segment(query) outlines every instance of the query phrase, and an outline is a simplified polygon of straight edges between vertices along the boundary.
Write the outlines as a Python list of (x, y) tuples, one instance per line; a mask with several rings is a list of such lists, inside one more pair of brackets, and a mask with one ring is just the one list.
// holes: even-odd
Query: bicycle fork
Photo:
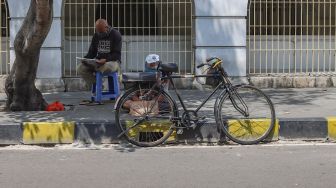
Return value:
[[(247, 117), (249, 116), (249, 112), (247, 111), (249, 111), (248, 107), (244, 101), (240, 96), (235, 90), (236, 89), (231, 88), (229, 90), (228, 88), (229, 98), (230, 100), (236, 110), (244, 116)], [(242, 106), (243, 108), (240, 107), (240, 105), (238, 105), (235, 99), (233, 98), (236, 97), (237, 97), (239, 101), (239, 102)]]

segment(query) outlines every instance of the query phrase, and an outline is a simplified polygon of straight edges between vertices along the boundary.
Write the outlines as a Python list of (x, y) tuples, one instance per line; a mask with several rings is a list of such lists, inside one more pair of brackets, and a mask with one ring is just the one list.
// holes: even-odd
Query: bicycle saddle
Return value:
[(174, 63), (169, 63), (167, 64), (160, 64), (159, 70), (163, 72), (176, 72), (174, 73), (178, 72), (178, 65)]

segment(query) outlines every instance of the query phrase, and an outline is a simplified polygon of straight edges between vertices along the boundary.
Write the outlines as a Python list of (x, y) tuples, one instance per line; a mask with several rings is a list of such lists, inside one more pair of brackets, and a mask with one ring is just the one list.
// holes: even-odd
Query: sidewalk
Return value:
[[(100, 105), (91, 106), (79, 105), (82, 100), (90, 98), (90, 93), (86, 92), (70, 92), (66, 93), (44, 93), (45, 98), (49, 103), (58, 100), (65, 104), (75, 105), (72, 111), (58, 112), (0, 112), (0, 144), (22, 143), (22, 139), (21, 132), (23, 128), (22, 122), (74, 122), (75, 124), (73, 139), (79, 139), (88, 142), (92, 141), (101, 143), (117, 141), (116, 137), (118, 130), (114, 125), (114, 103), (110, 102)], [(322, 88), (314, 88), (310, 89), (267, 89), (263, 90), (269, 95), (275, 105), (276, 115), (280, 120), (280, 138), (296, 139), (296, 132), (303, 139), (326, 139), (330, 128), (327, 117), (336, 116), (336, 88), (320, 89)], [(208, 116), (209, 119), (206, 125), (195, 130), (186, 131), (179, 139), (185, 141), (203, 141), (210, 142), (218, 140), (221, 137), (217, 131), (213, 117), (213, 106), (216, 98), (212, 98), (205, 106), (202, 113)], [(188, 90), (184, 90), (180, 92), (189, 108), (195, 108), (211, 93), (208, 91)], [(4, 102), (6, 98), (5, 94), (0, 94), (0, 101)], [(288, 137), (281, 134), (287, 131), (290, 136)], [(275, 135), (273, 139), (275, 140), (279, 139), (279, 135)], [(16, 137), (13, 142), (10, 137)], [(16, 133), (10, 131), (15, 129)], [(287, 127), (287, 130), (281, 130)], [(16, 138), (19, 135), (19, 139)]]

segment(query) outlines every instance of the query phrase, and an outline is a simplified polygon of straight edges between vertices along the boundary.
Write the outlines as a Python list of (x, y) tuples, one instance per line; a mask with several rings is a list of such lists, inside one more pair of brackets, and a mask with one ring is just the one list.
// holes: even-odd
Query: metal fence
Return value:
[(63, 12), (64, 22), (64, 38), (63, 43), (64, 47), (63, 56), (63, 76), (68, 77), (74, 77), (78, 76), (76, 71), (77, 63), (75, 57), (86, 55), (92, 36), (95, 31), (95, 21), (100, 18), (107, 19), (110, 25), (119, 30), (123, 37), (122, 60), (122, 67), (123, 71), (143, 71), (144, 65), (144, 60), (147, 55), (153, 53), (160, 55), (163, 62), (174, 62), (179, 64), (181, 73), (193, 73), (193, 52), (192, 48), (193, 34), (192, 13), (193, 15), (193, 5), (191, 0), (65, 0)]
[(251, 0), (249, 7), (248, 18), (248, 35), (247, 39), (248, 49), (248, 66), (249, 74), (281, 74), (334, 74), (336, 70), (336, 60), (335, 56), (336, 48), (336, 0)]
[(0, 50), (1, 55), (0, 64), (0, 75), (4, 75), (9, 74), (10, 68), (10, 63), (9, 59), (10, 55), (9, 48), (9, 15), (8, 8), (7, 4), (5, 0), (1, 0), (0, 17), (0, 28), (1, 26), (0, 33), (0, 43), (1, 41)]

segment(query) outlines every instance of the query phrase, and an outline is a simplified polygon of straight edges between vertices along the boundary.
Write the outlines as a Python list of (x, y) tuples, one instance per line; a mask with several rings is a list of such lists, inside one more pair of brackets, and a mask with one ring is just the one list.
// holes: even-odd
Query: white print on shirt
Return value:
[(110, 41), (108, 40), (99, 40), (98, 49), (98, 53), (110, 53), (111, 49), (110, 46), (111, 48)]

